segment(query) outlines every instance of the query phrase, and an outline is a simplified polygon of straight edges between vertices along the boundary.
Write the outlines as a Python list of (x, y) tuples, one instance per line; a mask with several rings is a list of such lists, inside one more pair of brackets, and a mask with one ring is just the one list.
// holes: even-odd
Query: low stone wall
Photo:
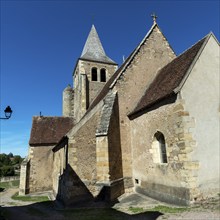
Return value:
[(2, 177), (0, 178), (0, 182), (6, 182), (18, 180), (20, 179), (20, 176), (5, 176), (7, 177)]

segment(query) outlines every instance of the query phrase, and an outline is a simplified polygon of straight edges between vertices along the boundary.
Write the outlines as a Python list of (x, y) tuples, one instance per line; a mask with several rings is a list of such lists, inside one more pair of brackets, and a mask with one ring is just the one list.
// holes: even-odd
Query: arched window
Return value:
[(154, 162), (159, 163), (167, 163), (167, 159), (166, 146), (164, 135), (160, 132), (159, 131), (155, 133), (153, 142), (152, 147), (154, 149), (153, 151), (154, 153), (153, 158)]
[(97, 68), (93, 67), (91, 71), (91, 72), (92, 78), (91, 76), (92, 80), (93, 81), (97, 81)]
[(100, 74), (101, 83), (102, 82), (106, 82), (106, 70), (105, 69), (101, 69)]

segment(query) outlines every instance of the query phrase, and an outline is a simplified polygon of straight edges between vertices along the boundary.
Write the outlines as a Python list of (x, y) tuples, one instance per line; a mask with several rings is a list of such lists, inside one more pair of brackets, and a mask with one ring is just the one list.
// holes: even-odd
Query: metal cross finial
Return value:
[(156, 23), (156, 21), (157, 17), (155, 13), (154, 13), (152, 14), (151, 15), (152, 19), (153, 17), (153, 22)]

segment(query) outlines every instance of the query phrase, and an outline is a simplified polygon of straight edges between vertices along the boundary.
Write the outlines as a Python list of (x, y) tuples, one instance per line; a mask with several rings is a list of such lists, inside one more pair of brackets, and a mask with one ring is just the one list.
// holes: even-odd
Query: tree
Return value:
[(15, 175), (14, 167), (12, 166), (3, 166), (1, 167), (0, 168), (0, 176), (11, 176)]
[(13, 154), (11, 152), (8, 154), (9, 158), (12, 158), (13, 156)]
[(13, 158), (12, 164), (15, 165), (15, 164), (19, 164), (20, 165), (23, 159), (22, 160), (21, 156), (17, 155), (16, 154)]
[(9, 156), (5, 154), (0, 154), (0, 166), (7, 165), (11, 165), (12, 164)]

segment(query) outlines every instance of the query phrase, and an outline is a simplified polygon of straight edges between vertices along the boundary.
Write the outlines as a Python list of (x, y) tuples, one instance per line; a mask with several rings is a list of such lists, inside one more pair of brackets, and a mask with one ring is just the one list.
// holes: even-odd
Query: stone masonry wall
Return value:
[[(104, 82), (100, 82), (100, 71), (103, 67), (106, 71), (106, 79), (107, 81), (116, 70), (117, 69), (117, 65), (115, 65), (83, 60), (79, 60), (74, 75), (74, 85), (75, 89), (74, 90), (74, 116), (77, 122), (78, 122), (83, 115), (84, 115), (85, 111), (103, 87), (105, 84)], [(95, 82), (91, 80), (91, 71), (93, 67), (97, 68), (97, 81), (95, 81)], [(85, 75), (85, 80), (82, 80), (82, 75)], [(87, 84), (85, 88), (83, 88), (83, 84)], [(85, 104), (85, 108), (83, 107)], [(83, 90), (86, 89), (85, 91)]]
[(175, 58), (175, 55), (170, 47), (168, 43), (160, 31), (156, 26), (155, 28), (141, 47), (138, 53), (133, 59), (118, 81), (115, 88), (118, 92), (119, 104), (119, 120), (120, 124), (121, 144), (122, 151), (123, 171), (124, 176), (125, 180), (125, 186), (127, 189), (132, 187), (133, 184), (131, 180), (132, 172), (131, 150), (130, 127), (130, 121), (127, 116), (134, 108), (144, 93), (145, 90), (149, 84), (155, 76), (158, 70), (173, 59)]
[(52, 175), (53, 185), (53, 192), (55, 197), (59, 197), (61, 192), (59, 191), (61, 187), (60, 185), (61, 183), (60, 181), (64, 172), (66, 168), (66, 159), (65, 157), (66, 153), (66, 148), (67, 146), (64, 147), (59, 149), (58, 151), (54, 152), (53, 158), (54, 156), (53, 163), (53, 171)]
[(41, 146), (31, 147), (30, 145), (29, 150), (30, 170), (30, 174), (29, 185), (30, 193), (37, 192), (52, 190), (52, 179), (53, 159), (53, 155), (52, 148), (55, 146)]
[(96, 182), (96, 138), (95, 134), (99, 116), (101, 112), (97, 111), (75, 134), (69, 138), (68, 159), (68, 166), (66, 171), (64, 174), (64, 179), (62, 189), (63, 199), (65, 203), (71, 203), (77, 201), (93, 198), (96, 192), (95, 184)]
[[(169, 104), (161, 106), (154, 110), (146, 113), (135, 119), (131, 122), (132, 126), (133, 173), (133, 180), (135, 184), (135, 189), (138, 191), (160, 200), (177, 204), (187, 204), (198, 196), (197, 185), (197, 178), (199, 166), (198, 161), (191, 161), (190, 153), (194, 150), (196, 143), (191, 132), (195, 125), (194, 118), (190, 117), (189, 112), (184, 110), (184, 100), (179, 99), (173, 104)], [(156, 157), (158, 156), (153, 144), (154, 136), (157, 131), (159, 131), (164, 135), (165, 139), (168, 163), (159, 163)]]

